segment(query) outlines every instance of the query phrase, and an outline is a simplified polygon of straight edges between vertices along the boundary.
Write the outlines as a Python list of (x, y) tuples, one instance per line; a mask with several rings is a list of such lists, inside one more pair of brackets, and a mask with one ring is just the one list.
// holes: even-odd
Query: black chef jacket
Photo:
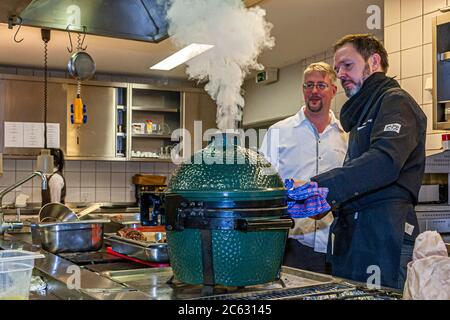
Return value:
[(419, 232), (417, 219), (413, 206), (417, 203), (418, 195), (424, 171), (425, 155), (426, 116), (418, 105), (408, 93), (401, 89), (397, 82), (381, 73), (374, 73), (365, 81), (360, 91), (345, 103), (341, 112), (341, 122), (345, 130), (350, 133), (347, 155), (342, 168), (337, 168), (314, 177), (310, 180), (318, 182), (319, 186), (329, 188), (327, 200), (332, 206), (335, 220), (331, 228), (328, 254), (334, 275), (365, 282), (370, 275), (370, 266), (378, 266), (381, 270), (381, 285), (393, 287), (397, 287), (400, 264), (400, 250), (405, 239), (413, 241)]

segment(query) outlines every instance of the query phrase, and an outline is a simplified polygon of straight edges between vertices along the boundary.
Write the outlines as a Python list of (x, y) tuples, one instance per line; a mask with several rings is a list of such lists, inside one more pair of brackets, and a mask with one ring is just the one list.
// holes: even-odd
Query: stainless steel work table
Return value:
[[(129, 270), (93, 272), (56, 255), (42, 250), (37, 246), (31, 245), (31, 235), (27, 233), (17, 233), (0, 236), (0, 249), (20, 249), (41, 252), (46, 258), (36, 260), (34, 271), (34, 275), (42, 277), (47, 284), (47, 290), (43, 292), (32, 292), (29, 299), (60, 299), (127, 300), (145, 300), (200, 299), (216, 300), (235, 299), (255, 300), (278, 299), (309, 299), (344, 298), (349, 295), (353, 295), (362, 299), (373, 298), (371, 294), (359, 290), (358, 285), (338, 278), (297, 269), (282, 267), (281, 281), (241, 288), (234, 288), (217, 287), (212, 294), (204, 291), (205, 287), (182, 284), (176, 281), (168, 282), (172, 277), (172, 268), (145, 268)], [(73, 275), (73, 270), (79, 270), (81, 280), (79, 289), (69, 289), (67, 283)], [(380, 291), (387, 296), (377, 296), (382, 299), (401, 298), (399, 294), (394, 291), (384, 290)], [(320, 297), (313, 294), (318, 292), (324, 293)]]

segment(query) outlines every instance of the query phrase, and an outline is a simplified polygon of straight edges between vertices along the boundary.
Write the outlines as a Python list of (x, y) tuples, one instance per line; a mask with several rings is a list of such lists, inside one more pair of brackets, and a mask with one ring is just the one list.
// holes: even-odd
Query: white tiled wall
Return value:
[[(135, 201), (134, 190), (134, 186), (132, 183), (132, 177), (137, 173), (142, 173), (164, 175), (169, 179), (176, 167), (172, 163), (97, 161), (66, 161), (64, 173), (67, 185), (66, 202), (129, 202)], [(0, 189), (9, 186), (32, 173), (35, 164), (35, 160), (17, 160), (5, 159), (3, 164), (4, 173), (0, 177)], [(15, 197), (21, 192), (29, 196), (28, 202), (37, 203), (41, 202), (40, 179), (35, 178), (4, 197), (3, 204), (14, 202)]]
[(390, 69), (388, 74), (397, 78), (400, 82), (403, 88), (411, 94), (421, 106), (428, 118), (428, 126), (427, 144), (429, 147), (439, 145), (440, 136), (440, 132), (432, 130), (432, 96), (430, 91), (426, 90), (427, 79), (431, 79), (432, 75), (432, 17), (440, 14), (439, 9), (450, 5), (450, 0), (385, 0), (384, 7), (385, 24), (384, 35), (386, 47), (390, 60)]

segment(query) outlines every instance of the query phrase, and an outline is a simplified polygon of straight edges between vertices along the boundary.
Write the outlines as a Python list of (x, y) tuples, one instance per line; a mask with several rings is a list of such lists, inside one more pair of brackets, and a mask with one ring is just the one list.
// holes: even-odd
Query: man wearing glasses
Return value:
[[(264, 138), (260, 151), (277, 169), (283, 179), (307, 180), (311, 177), (334, 168), (342, 166), (347, 148), (347, 135), (334, 115), (330, 107), (337, 90), (335, 83), (336, 75), (331, 66), (323, 62), (310, 64), (304, 71), (303, 92), (305, 104), (295, 115), (279, 122), (270, 127)], [(331, 213), (321, 220), (316, 220), (308, 218), (295, 219), (295, 226), (290, 232), (285, 252), (284, 265), (322, 273), (329, 273), (326, 263), (326, 254), (329, 232), (333, 217)]]

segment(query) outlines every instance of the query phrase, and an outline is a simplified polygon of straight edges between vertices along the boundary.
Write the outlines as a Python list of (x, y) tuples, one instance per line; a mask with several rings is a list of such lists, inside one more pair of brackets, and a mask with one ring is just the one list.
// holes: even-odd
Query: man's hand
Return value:
[(295, 180), (294, 178), (294, 188), (300, 187), (301, 186), (309, 182), (310, 181), (302, 180)]

